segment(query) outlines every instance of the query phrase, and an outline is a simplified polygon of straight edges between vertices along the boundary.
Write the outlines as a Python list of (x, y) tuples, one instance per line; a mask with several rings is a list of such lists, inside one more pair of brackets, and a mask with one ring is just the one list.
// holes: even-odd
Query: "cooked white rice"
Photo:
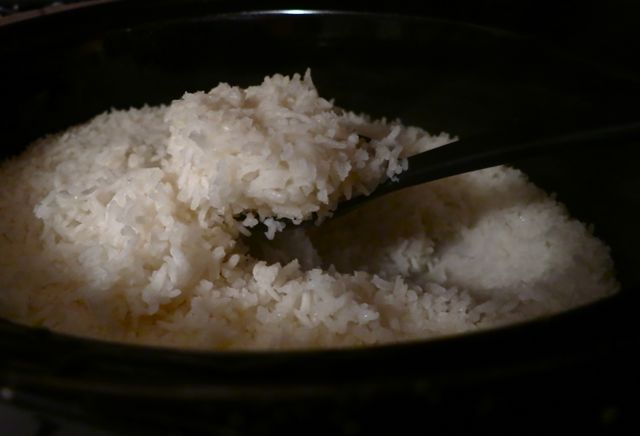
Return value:
[(314, 229), (281, 232), (268, 244), (245, 237), (260, 220), (268, 225), (270, 238), (283, 226), (273, 218), (305, 219), (313, 213), (327, 214), (341, 198), (368, 192), (378, 183), (406, 169), (406, 156), (451, 142), (447, 134), (431, 135), (420, 129), (342, 111), (318, 95), (308, 74), (303, 78), (276, 75), (247, 90), (222, 84), (208, 92), (188, 93), (170, 105), (104, 113), (85, 124), (42, 139), (0, 167), (0, 317), (68, 333), (116, 341), (214, 349), (300, 348), (372, 344), (432, 337), (490, 327), (569, 309), (614, 293), (618, 289), (607, 247), (579, 222), (570, 218), (563, 206), (527, 181), (519, 170), (498, 167), (433, 182), (379, 199), (355, 212)]

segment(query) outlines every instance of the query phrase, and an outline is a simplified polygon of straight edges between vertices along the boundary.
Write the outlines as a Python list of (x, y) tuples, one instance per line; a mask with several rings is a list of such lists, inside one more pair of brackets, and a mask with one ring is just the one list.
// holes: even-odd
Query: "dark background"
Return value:
[[(464, 21), (478, 25), (498, 28), (538, 38), (570, 56), (577, 58), (636, 84), (640, 83), (640, 70), (635, 62), (640, 52), (640, 2), (629, 0), (574, 1), (524, 0), (518, 1), (496, 0), (449, 0), (445, 2), (427, 1), (392, 1), (380, 3), (348, 1), (336, 2), (289, 2), (215, 1), (200, 1), (188, 0), (184, 2), (185, 7), (196, 7), (200, 4), (209, 3), (219, 4), (221, 9), (235, 10), (296, 8), (358, 10), (423, 15), (447, 20)], [(58, 435), (109, 434), (103, 431), (94, 430), (82, 424), (41, 416), (8, 407), (0, 403), (0, 434), (17, 435)], [(14, 21), (67, 7), (73, 7), (79, 1), (63, 1), (59, 2), (28, 0), (24, 1), (0, 1), (0, 23)], [(600, 411), (602, 420), (616, 420), (618, 411), (614, 408)], [(149, 14), (153, 13), (153, 7), (165, 2), (161, 1), (136, 2), (149, 7)], [(584, 380), (586, 386), (590, 380)]]
[[(238, 10), (258, 8), (262, 9), (299, 8), (387, 11), (424, 15), (464, 21), (484, 26), (496, 27), (536, 36), (554, 43), (559, 48), (583, 58), (589, 58), (595, 63), (605, 64), (615, 69), (622, 75), (640, 80), (636, 58), (640, 48), (640, 3), (634, 0), (568, 0), (564, 1), (552, 0), (479, 0), (415, 1), (397, 0), (385, 2), (349, 1), (302, 1), (294, 2), (272, 1), (268, 2), (215, 0), (203, 1), (187, 0), (183, 3), (217, 3), (224, 7), (230, 6)], [(82, 3), (81, 0), (54, 1), (48, 0), (33, 0), (11, 1), (1, 0), (0, 5), (0, 17), (15, 15), (40, 8), (54, 8), (64, 5)], [(147, 3), (151, 9), (163, 0), (155, 1), (138, 1), (138, 3)]]

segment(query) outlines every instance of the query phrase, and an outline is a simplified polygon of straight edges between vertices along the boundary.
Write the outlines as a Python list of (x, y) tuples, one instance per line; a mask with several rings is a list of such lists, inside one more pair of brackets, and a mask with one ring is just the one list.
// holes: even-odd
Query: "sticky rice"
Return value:
[[(308, 73), (304, 77), (275, 75), (247, 89), (221, 84), (208, 92), (188, 93), (169, 105), (107, 112), (83, 124), (35, 142), (21, 155), (4, 162), (0, 168), (0, 316), (21, 323), (104, 340), (205, 349), (272, 349), (357, 346), (436, 337), (517, 322), (570, 309), (613, 294), (618, 288), (607, 246), (593, 236), (585, 225), (569, 217), (565, 207), (528, 181), (521, 171), (503, 166), (452, 177), (382, 197), (352, 213), (315, 228), (283, 231), (283, 218), (297, 223), (313, 215), (326, 217), (341, 199), (367, 194), (381, 182), (406, 170), (409, 155), (447, 144), (456, 138), (349, 112), (320, 97)], [(258, 241), (254, 233), (266, 226), (268, 239)]]

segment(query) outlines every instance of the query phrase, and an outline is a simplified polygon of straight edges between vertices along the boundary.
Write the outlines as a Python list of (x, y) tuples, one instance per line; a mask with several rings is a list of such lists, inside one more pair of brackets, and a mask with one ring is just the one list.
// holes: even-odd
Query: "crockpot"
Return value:
[[(0, 321), (0, 397), (2, 401), (52, 417), (63, 417), (122, 434), (180, 434), (185, 433), (262, 434), (274, 433), (363, 434), (372, 432), (445, 433), (474, 430), (540, 434), (552, 430), (608, 432), (635, 428), (638, 389), (636, 315), (640, 280), (636, 210), (640, 210), (640, 173), (634, 145), (567, 154), (559, 152), (515, 162), (535, 183), (558, 196), (580, 220), (594, 225), (595, 234), (610, 244), (622, 290), (617, 296), (564, 313), (508, 327), (431, 340), (353, 349), (274, 351), (196, 351), (115, 344), (59, 334)], [(405, 123), (464, 136), (513, 132), (569, 131), (637, 121), (640, 80), (581, 53), (565, 51), (526, 32), (471, 23), (465, 12), (442, 14), (407, 6), (364, 10), (362, 5), (305, 5), (306, 10), (282, 4), (265, 5), (219, 1), (124, 2), (98, 0), (9, 17), (0, 24), (2, 154), (5, 158), (19, 152), (38, 137), (84, 121), (106, 109), (166, 103), (186, 92), (211, 88), (221, 81), (244, 86), (257, 83), (267, 74), (311, 71), (322, 95), (333, 97), (339, 105), (376, 116), (399, 117)]]

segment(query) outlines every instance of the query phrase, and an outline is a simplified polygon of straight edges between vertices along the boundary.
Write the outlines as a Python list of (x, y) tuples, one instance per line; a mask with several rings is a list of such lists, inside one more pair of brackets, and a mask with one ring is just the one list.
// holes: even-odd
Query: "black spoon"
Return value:
[[(577, 166), (581, 153), (588, 149), (599, 148), (602, 153), (611, 152), (610, 146), (640, 145), (640, 122), (591, 130), (581, 131), (533, 139), (517, 140), (510, 136), (497, 137), (493, 135), (489, 137), (483, 137), (464, 139), (412, 156), (408, 158), (408, 169), (400, 174), (393, 180), (389, 179), (378, 186), (368, 195), (361, 195), (339, 203), (332, 216), (341, 215), (369, 201), (392, 192), (438, 179), (508, 163), (532, 156), (553, 153), (560, 154), (575, 153)], [(298, 224), (287, 222), (287, 228), (303, 226), (316, 221), (317, 216), (313, 215), (310, 218)]]
[(333, 215), (342, 214), (368, 201), (401, 189), (447, 177), (511, 162), (536, 155), (551, 153), (559, 153), (576, 152), (576, 164), (579, 164), (580, 152), (588, 148), (601, 147), (603, 153), (608, 152), (607, 148), (616, 145), (627, 145), (635, 143), (640, 147), (640, 123), (635, 123), (593, 130), (574, 132), (561, 135), (534, 139), (514, 141), (507, 138), (497, 139), (494, 135), (492, 140), (486, 138), (464, 139), (409, 157), (407, 170), (397, 176), (396, 180), (389, 179), (378, 186), (368, 195), (362, 195), (340, 203)]

